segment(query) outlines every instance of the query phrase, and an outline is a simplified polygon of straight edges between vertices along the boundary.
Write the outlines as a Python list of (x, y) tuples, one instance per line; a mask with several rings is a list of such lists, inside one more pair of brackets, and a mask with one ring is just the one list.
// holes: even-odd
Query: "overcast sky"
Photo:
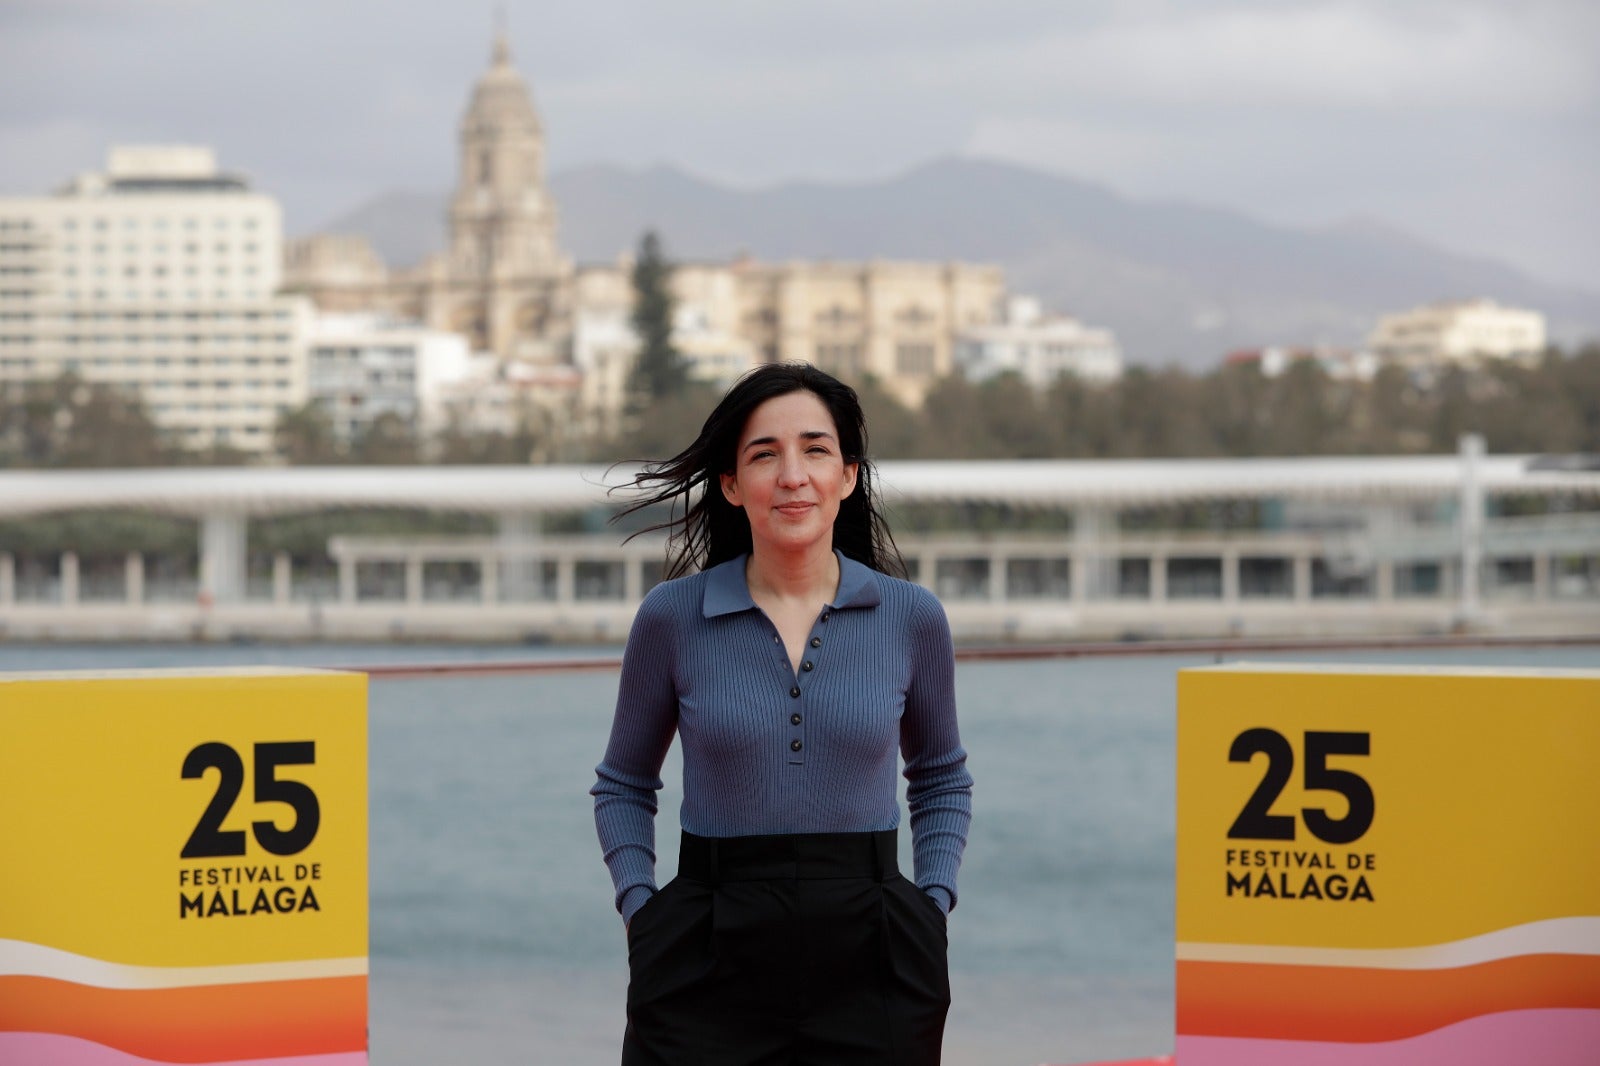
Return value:
[[(757, 185), (798, 178), (857, 180), (888, 176), (936, 156), (966, 153), (1002, 158), (1101, 183), (1130, 196), (1210, 203), (1301, 226), (1375, 217), (1451, 248), (1502, 258), (1542, 277), (1600, 290), (1600, 2), (1583, 0), (666, 0), (506, 3), (513, 53), (545, 122), (552, 169), (597, 162), (671, 165), (736, 184)], [(385, 189), (444, 190), (454, 180), (456, 127), (472, 83), (487, 64), (495, 4), (439, 0), (0, 0), (0, 194), (39, 194), (79, 171), (99, 168), (110, 143), (205, 143), (283, 202), (291, 232), (306, 232)]]

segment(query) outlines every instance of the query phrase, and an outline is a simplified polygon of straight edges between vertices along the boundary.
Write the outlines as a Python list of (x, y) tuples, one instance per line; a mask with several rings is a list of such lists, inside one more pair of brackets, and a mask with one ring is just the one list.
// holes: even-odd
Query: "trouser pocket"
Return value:
[(630, 978), (628, 992), (629, 1010), (678, 995), (708, 972), (712, 893), (708, 886), (675, 877), (635, 913), (628, 930), (628, 957)]
[(949, 1003), (947, 919), (933, 900), (913, 883), (900, 875), (883, 883), (886, 914), (885, 929), (891, 973), (898, 987), (906, 994), (932, 1002)]

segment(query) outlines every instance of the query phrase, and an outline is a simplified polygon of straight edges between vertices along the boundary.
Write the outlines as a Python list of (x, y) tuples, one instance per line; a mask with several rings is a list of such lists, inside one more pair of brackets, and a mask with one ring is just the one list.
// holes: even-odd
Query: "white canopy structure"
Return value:
[[(1502, 627), (1528, 633), (1600, 633), (1600, 463), (1590, 457), (1485, 456), (1480, 438), (1466, 438), (1457, 456), (1087, 461), (887, 462), (878, 467), (881, 498), (892, 507), (977, 503), (1071, 513), (1070, 529), (908, 533), (900, 544), (915, 577), (943, 597), (956, 631), (968, 639), (1060, 639), (1063, 635), (1376, 632)], [(83, 560), (67, 545), (52, 560), (21, 559), (0, 542), (0, 633), (46, 637), (198, 633), (211, 640), (250, 637), (379, 639), (402, 633), (497, 639), (528, 633), (614, 640), (662, 566), (661, 540), (551, 534), (541, 514), (604, 511), (629, 503), (635, 465), (566, 466), (245, 468), (0, 471), (0, 522), (36, 515), (124, 510), (193, 518), (198, 524), (199, 570), (173, 579), (169, 559), (150, 568), (138, 549), (121, 561)], [(303, 571), (281, 548), (272, 555), (268, 589), (260, 556), (248, 553), (250, 523), (273, 516), (347, 508), (401, 508), (492, 515), (496, 532), (461, 536), (335, 536), (327, 546), (337, 581)], [(1283, 505), (1267, 529), (1200, 530), (1124, 526), (1117, 513), (1162, 505), (1250, 500)], [(1530, 509), (1485, 506), (1490, 497), (1560, 498), (1560, 506)], [(174, 607), (173, 592), (189, 596), (188, 607)]]
[[(610, 490), (629, 483), (636, 466), (551, 465), (547, 466), (481, 466), (127, 469), (99, 470), (0, 471), (0, 520), (50, 512), (121, 509), (204, 517), (252, 517), (347, 507), (400, 508), (531, 514), (611, 506), (627, 502), (627, 494)], [(1383, 503), (1459, 497), (1469, 461), (1459, 456), (1077, 461), (887, 462), (878, 465), (880, 489), (891, 504), (982, 502), (1036, 508), (1116, 508), (1223, 499), (1316, 499)], [(1600, 495), (1600, 468), (1521, 455), (1477, 458), (1475, 480), (1484, 496), (1577, 494)]]

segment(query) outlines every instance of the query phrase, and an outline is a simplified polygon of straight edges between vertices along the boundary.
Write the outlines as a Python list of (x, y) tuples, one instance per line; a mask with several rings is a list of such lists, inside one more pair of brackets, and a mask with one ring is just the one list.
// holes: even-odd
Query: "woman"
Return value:
[[(806, 364), (773, 364), (750, 371), (725, 395), (688, 449), (635, 477), (645, 497), (626, 512), (683, 498), (687, 509), (671, 523), (678, 549), (667, 576), (641, 603), (626, 649), (611, 737), (593, 789), (597, 830), (628, 937), (630, 975), (623, 1066), (925, 1066), (938, 1063), (949, 996), (945, 931), (970, 818), (971, 783), (955, 719), (952, 642), (944, 612), (930, 592), (887, 573), (901, 563), (873, 499), (863, 415), (853, 389)], [(653, 828), (660, 768), (675, 733), (681, 738), (684, 768), (679, 874), (657, 890)], [(904, 756), (916, 883), (896, 870), (896, 751)]]

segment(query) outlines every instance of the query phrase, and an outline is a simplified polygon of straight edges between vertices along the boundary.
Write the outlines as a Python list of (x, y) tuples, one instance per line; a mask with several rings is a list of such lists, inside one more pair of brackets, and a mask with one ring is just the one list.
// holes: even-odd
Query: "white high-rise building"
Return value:
[(306, 401), (305, 339), (312, 306), (304, 298), (278, 296), (282, 249), (282, 212), (273, 198), (251, 191), (244, 178), (219, 171), (210, 148), (170, 147), (113, 147), (105, 173), (82, 174), (49, 197), (0, 198), (0, 383), (50, 378), (67, 372), (136, 391), (157, 423), (172, 431), (187, 448), (226, 446), (250, 452), (269, 451), (278, 412)]
[(385, 413), (399, 417), (421, 437), (437, 432), (447, 421), (444, 406), (447, 391), (470, 376), (471, 364), (465, 336), (429, 329), (415, 324), (390, 321), (377, 314), (328, 314), (314, 318), (308, 348), (308, 392), (328, 413), (336, 436), (345, 444), (361, 437)]

